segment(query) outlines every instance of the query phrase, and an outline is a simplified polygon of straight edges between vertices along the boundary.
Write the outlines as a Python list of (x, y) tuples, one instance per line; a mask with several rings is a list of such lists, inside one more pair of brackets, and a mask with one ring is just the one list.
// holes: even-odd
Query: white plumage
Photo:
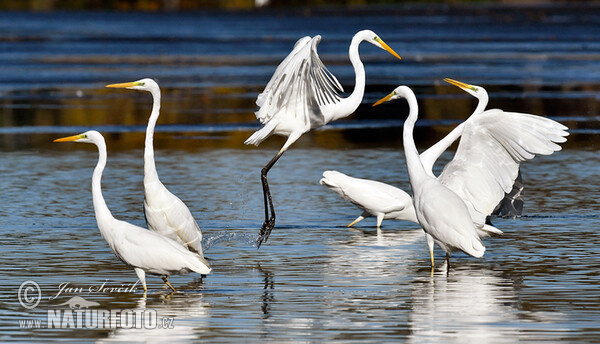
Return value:
[(124, 263), (134, 268), (146, 292), (145, 273), (162, 276), (163, 279), (174, 292), (175, 290), (168, 281), (168, 276), (172, 274), (181, 274), (193, 271), (202, 274), (207, 274), (211, 272), (210, 265), (202, 256), (188, 250), (178, 243), (162, 235), (114, 218), (106, 204), (101, 191), (101, 177), (106, 164), (107, 156), (105, 141), (102, 135), (96, 131), (89, 131), (82, 134), (58, 139), (54, 142), (79, 142), (95, 144), (98, 148), (99, 154), (98, 162), (92, 177), (92, 187), (93, 203), (98, 227), (102, 236), (116, 256)]
[(365, 211), (358, 218), (348, 225), (349, 227), (370, 216), (375, 216), (377, 220), (378, 229), (384, 219), (394, 219), (412, 221), (418, 223), (412, 201), (412, 197), (403, 190), (381, 182), (370, 180), (351, 177), (337, 171), (324, 171), (320, 184), (324, 185), (334, 191), (347, 200)]
[(343, 98), (338, 94), (344, 90), (335, 76), (328, 71), (318, 56), (317, 49), (321, 36), (305, 37), (298, 40), (290, 53), (279, 65), (262, 93), (258, 95), (256, 103), (259, 108), (255, 115), (263, 127), (251, 135), (244, 143), (257, 145), (273, 134), (289, 137), (278, 153), (261, 171), (265, 212), (265, 219), (259, 234), (258, 245), (267, 240), (275, 223), (275, 213), (268, 184), (267, 173), (287, 149), (306, 132), (352, 114), (360, 104), (364, 95), (365, 81), (365, 69), (359, 57), (358, 48), (361, 42), (365, 41), (389, 52), (395, 56), (401, 58), (371, 30), (362, 30), (353, 37), (349, 50), (349, 56), (356, 74), (355, 88), (349, 97)]
[[(417, 218), (423, 228), (448, 255), (455, 248), (477, 257), (482, 256), (485, 249), (479, 238), (490, 232), (501, 233), (498, 229), (485, 224), (485, 219), (493, 210), (506, 193), (510, 192), (517, 176), (520, 162), (531, 159), (537, 154), (547, 155), (562, 149), (556, 143), (566, 142), (566, 127), (552, 120), (533, 115), (507, 112), (495, 109), (476, 113), (428, 151), (419, 156), (411, 134), (418, 115), (417, 103), (413, 92), (407, 86), (401, 86), (374, 105), (401, 97), (407, 99), (410, 109), (410, 113), (404, 125), (404, 146), (411, 184), (414, 194), (414, 205)], [(439, 155), (460, 135), (462, 135), (457, 152), (453, 160), (447, 164), (439, 178), (435, 178), (432, 172), (432, 166)], [(428, 236), (428, 241), (431, 254), (433, 248)]]
[(111, 88), (125, 88), (151, 92), (153, 99), (153, 106), (146, 131), (144, 158), (144, 190), (145, 194), (144, 207), (146, 221), (149, 229), (175, 241), (191, 251), (203, 256), (201, 231), (189, 209), (182, 201), (165, 187), (159, 179), (154, 160), (153, 139), (154, 129), (160, 113), (161, 92), (159, 86), (154, 80), (146, 78), (133, 82), (107, 85)]

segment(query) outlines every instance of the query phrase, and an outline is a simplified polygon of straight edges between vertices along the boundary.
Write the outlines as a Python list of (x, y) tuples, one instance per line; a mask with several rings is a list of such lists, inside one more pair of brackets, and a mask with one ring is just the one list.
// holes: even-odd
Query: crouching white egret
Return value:
[(257, 239), (258, 246), (267, 241), (275, 223), (275, 213), (267, 178), (267, 173), (287, 149), (305, 133), (335, 120), (346, 117), (353, 113), (361, 103), (365, 87), (365, 69), (359, 57), (358, 49), (361, 42), (365, 41), (385, 50), (400, 59), (398, 55), (371, 30), (363, 30), (354, 35), (349, 48), (349, 57), (355, 71), (355, 88), (349, 97), (343, 98), (338, 94), (344, 90), (337, 79), (324, 66), (317, 53), (317, 48), (322, 36), (304, 37), (297, 41), (292, 51), (279, 65), (262, 93), (258, 95), (256, 103), (259, 108), (255, 115), (264, 126), (248, 138), (244, 143), (257, 145), (273, 134), (286, 136), (287, 140), (280, 150), (261, 171), (265, 213), (265, 219)]
[(384, 219), (392, 219), (405, 220), (418, 223), (413, 205), (412, 198), (409, 194), (402, 190), (393, 186), (377, 181), (352, 177), (337, 171), (325, 171), (319, 183), (326, 186), (363, 210), (362, 214), (347, 226), (350, 227), (370, 216), (375, 216), (377, 219), (377, 227), (379, 229)]
[(158, 84), (153, 79), (145, 78), (138, 81), (106, 85), (110, 88), (123, 88), (151, 92), (153, 99), (153, 105), (146, 131), (144, 157), (144, 190), (145, 194), (144, 203), (145, 219), (149, 229), (176, 241), (191, 251), (203, 256), (201, 231), (190, 211), (183, 201), (173, 194), (163, 185), (158, 176), (154, 159), (153, 138), (156, 123), (160, 114), (161, 92)]
[(101, 177), (106, 164), (107, 154), (105, 140), (99, 132), (91, 130), (81, 134), (57, 139), (53, 142), (79, 142), (96, 144), (99, 152), (99, 158), (92, 177), (92, 192), (94, 209), (99, 230), (113, 252), (120, 260), (129, 266), (133, 267), (146, 292), (147, 288), (145, 277), (146, 273), (161, 276), (164, 282), (175, 292), (175, 289), (168, 280), (169, 275), (187, 273), (192, 271), (201, 274), (207, 274), (211, 272), (210, 264), (200, 255), (188, 250), (174, 240), (162, 235), (114, 218), (106, 204), (101, 191)]
[[(418, 116), (418, 105), (414, 93), (406, 86), (400, 86), (373, 106), (398, 98), (405, 98), (409, 106), (409, 114), (403, 129), (403, 142), (411, 187), (413, 191), (413, 202), (418, 221), (426, 233), (445, 251), (448, 264), (451, 251), (458, 249), (475, 257), (483, 256), (485, 249), (480, 239), (481, 233), (500, 231), (495, 228), (485, 224), (486, 216), (490, 214), (501, 199), (511, 190), (518, 172), (520, 162), (531, 159), (537, 154), (547, 155), (562, 149), (556, 143), (566, 142), (567, 127), (549, 119), (528, 114), (506, 112), (495, 109), (485, 111), (465, 121), (459, 146), (453, 160), (446, 165), (441, 175), (437, 179), (419, 156), (413, 137), (413, 129)], [(433, 244), (428, 240), (431, 253)]]

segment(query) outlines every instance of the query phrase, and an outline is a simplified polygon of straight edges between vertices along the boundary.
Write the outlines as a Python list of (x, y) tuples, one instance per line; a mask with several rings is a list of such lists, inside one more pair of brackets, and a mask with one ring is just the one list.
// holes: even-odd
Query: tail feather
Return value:
[(503, 232), (495, 227), (494, 227), (490, 225), (486, 224), (482, 227), (484, 228), (477, 229), (477, 233), (480, 238), (485, 237), (491, 235), (489, 234), (503, 235)]
[(251, 136), (243, 143), (247, 145), (252, 144), (256, 146), (257, 146), (268, 137), (270, 136), (273, 131), (275, 127), (275, 121), (271, 120), (262, 128), (251, 135)]
[(209, 274), (212, 270), (210, 266), (210, 265), (206, 259), (196, 254), (193, 254), (195, 259), (193, 259), (189, 260), (189, 263), (188, 268), (195, 272), (199, 273), (200, 274)]

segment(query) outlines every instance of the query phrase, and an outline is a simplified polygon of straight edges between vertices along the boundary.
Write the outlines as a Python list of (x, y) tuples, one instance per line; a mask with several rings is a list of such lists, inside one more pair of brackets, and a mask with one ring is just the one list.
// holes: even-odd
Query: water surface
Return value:
[[(370, 10), (284, 11), (170, 13), (0, 13), (0, 97), (0, 250), (4, 259), (0, 292), (0, 341), (72, 341), (129, 342), (133, 341), (282, 342), (487, 342), (591, 342), (600, 337), (600, 253), (598, 115), (600, 12), (594, 6), (480, 7), (413, 6)], [(482, 260), (455, 253), (449, 274), (441, 251), (436, 251), (437, 268), (431, 273), (423, 232), (412, 223), (386, 220), (381, 231), (375, 229), (375, 219), (366, 219), (353, 229), (344, 227), (362, 212), (317, 183), (323, 171), (331, 169), (409, 189), (400, 131), (407, 110), (403, 101), (371, 110), (370, 103), (402, 84), (410, 85), (418, 95), (421, 114), (416, 130), (417, 147), (424, 149), (469, 115), (476, 104), (470, 96), (441, 81), (444, 76), (487, 87), (491, 106), (552, 117), (569, 126), (571, 133), (563, 151), (522, 164), (525, 185), (525, 217), (494, 220), (505, 235), (485, 240), (487, 251)], [(179, 293), (171, 295), (157, 276), (148, 278), (150, 293), (98, 293), (58, 292), (61, 282), (87, 290), (90, 286), (130, 286), (137, 280), (134, 272), (116, 259), (96, 229), (89, 182), (98, 155), (91, 145), (50, 143), (55, 138), (94, 129), (104, 132), (110, 154), (103, 180), (104, 196), (115, 217), (143, 226), (143, 134), (151, 103), (150, 94), (104, 88), (105, 84), (135, 80), (145, 77), (157, 78), (163, 91), (163, 106), (155, 139), (157, 167), (163, 184), (187, 203), (202, 229), (214, 272), (202, 281), (197, 274), (170, 277)], [(281, 138), (270, 138), (258, 149), (241, 144), (256, 127), (253, 102), (277, 65), (300, 36), (322, 34), (321, 56), (348, 92), (352, 90), (354, 75), (345, 54), (352, 34), (366, 27), (375, 31), (404, 58), (402, 62), (368, 44), (360, 47), (367, 74), (365, 101), (353, 116), (301, 138), (269, 174), (278, 219), (270, 240), (258, 250), (254, 245), (263, 214), (259, 171), (284, 142)], [(47, 311), (77, 295), (101, 304), (95, 308), (156, 310), (160, 317), (174, 317), (174, 329), (21, 329), (19, 319), (46, 319)], [(16, 299), (20, 283), (34, 279), (43, 291), (39, 307), (26, 311)], [(453, 156), (450, 151), (442, 157), (438, 169)]]

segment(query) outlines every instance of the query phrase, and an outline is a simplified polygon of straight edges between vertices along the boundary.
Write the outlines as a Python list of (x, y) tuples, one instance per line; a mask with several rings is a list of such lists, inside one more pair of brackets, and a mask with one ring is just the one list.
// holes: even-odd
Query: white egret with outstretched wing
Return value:
[(399, 56), (371, 30), (363, 30), (354, 35), (349, 50), (349, 57), (355, 71), (355, 88), (348, 98), (342, 98), (339, 93), (343, 91), (341, 84), (324, 66), (317, 53), (317, 46), (321, 40), (320, 36), (302, 38), (297, 41), (292, 51), (280, 64), (262, 93), (258, 95), (256, 103), (259, 108), (256, 115), (263, 127), (248, 138), (244, 143), (258, 145), (267, 138), (274, 134), (288, 137), (284, 145), (275, 156), (261, 171), (265, 213), (265, 220), (261, 228), (257, 242), (258, 247), (267, 240), (275, 224), (275, 213), (267, 178), (267, 173), (287, 149), (305, 133), (338, 119), (346, 117), (354, 112), (361, 102), (364, 94), (365, 84), (365, 71), (357, 50), (361, 42), (365, 41), (389, 52), (398, 58)]
[(418, 106), (414, 93), (407, 86), (399, 86), (392, 93), (375, 103), (374, 106), (396, 98), (404, 98), (408, 101), (410, 112), (403, 129), (403, 140), (416, 214), (420, 224), (428, 235), (428, 241), (433, 267), (433, 242), (437, 243), (447, 254), (447, 260), (453, 249), (458, 249), (476, 257), (481, 257), (485, 249), (479, 238), (487, 232), (497, 233), (501, 231), (485, 223), (485, 219), (494, 209), (500, 200), (511, 190), (518, 173), (520, 162), (531, 159), (537, 154), (548, 155), (562, 148), (556, 143), (565, 142), (568, 128), (557, 122), (543, 117), (528, 114), (508, 112), (495, 109), (482, 112), (464, 122), (459, 146), (453, 160), (446, 165), (440, 176), (436, 178), (431, 171), (431, 165), (426, 168), (417, 151), (412, 133), (418, 114)]

